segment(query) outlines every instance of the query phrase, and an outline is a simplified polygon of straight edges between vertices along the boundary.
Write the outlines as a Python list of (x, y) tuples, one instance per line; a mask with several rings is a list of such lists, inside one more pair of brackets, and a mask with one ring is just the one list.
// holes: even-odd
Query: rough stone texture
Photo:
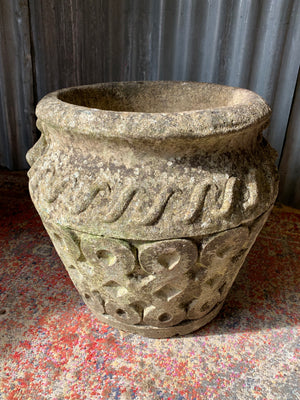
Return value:
[(217, 314), (249, 250), (267, 217), (277, 195), (278, 180), (274, 161), (276, 156), (261, 134), (270, 119), (270, 109), (258, 95), (246, 90), (210, 84), (179, 82), (125, 82), (95, 85), (61, 90), (47, 95), (37, 106), (38, 126), (42, 133), (40, 140), (28, 153), (30, 185), (32, 199), (56, 248), (74, 283), (86, 303), (100, 319), (114, 326), (153, 337), (164, 337), (191, 332), (208, 322)]

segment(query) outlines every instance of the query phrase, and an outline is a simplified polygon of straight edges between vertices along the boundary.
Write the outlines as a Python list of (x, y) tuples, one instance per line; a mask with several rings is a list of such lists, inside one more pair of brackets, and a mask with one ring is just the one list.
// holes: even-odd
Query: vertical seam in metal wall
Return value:
[(289, 115), (286, 128), (284, 139), (282, 145), (281, 152), (279, 158), (278, 164), (278, 168), (280, 171), (281, 162), (283, 157), (285, 145), (287, 140), (287, 134), (292, 112), (295, 100), (296, 94), (297, 83), (300, 78), (300, 68), (299, 66), (297, 77), (294, 88), (293, 96), (290, 109), (289, 111)]
[(35, 56), (35, 52), (33, 36), (32, 23), (32, 17), (31, 13), (30, 0), (27, 0), (28, 11), (29, 31), (30, 45), (31, 63), (32, 79), (33, 89), (32, 87), (33, 95), (33, 101), (34, 101), (32, 113), (32, 129), (33, 141), (37, 140), (39, 136), (38, 130), (36, 129), (35, 122), (35, 108), (38, 100), (37, 89), (36, 63)]
[(165, 5), (163, 1), (164, 0), (161, 0), (159, 4), (159, 24), (158, 33), (157, 60), (157, 67), (156, 72), (155, 79), (158, 80), (160, 76), (161, 66), (161, 62), (162, 44), (162, 39), (164, 32), (162, 21), (163, 21), (164, 15), (165, 10), (163, 8)]

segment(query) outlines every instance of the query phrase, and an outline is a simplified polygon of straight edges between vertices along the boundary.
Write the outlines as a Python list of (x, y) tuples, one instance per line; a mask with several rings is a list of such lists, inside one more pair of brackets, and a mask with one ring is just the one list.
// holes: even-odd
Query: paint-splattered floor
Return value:
[(145, 400), (242, 399), (289, 400), (300, 399), (299, 349), (300, 213), (289, 209), (276, 207), (250, 253), (239, 275), (219, 316), (211, 323), (194, 334), (186, 337), (160, 340), (142, 338), (131, 334), (127, 335), (100, 323), (94, 318), (80, 299), (54, 249), (29, 199), (26, 187), (27, 181), (24, 173), (9, 173), (1, 170), (0, 178), (0, 398), (5, 400), (76, 399), (132, 399)]

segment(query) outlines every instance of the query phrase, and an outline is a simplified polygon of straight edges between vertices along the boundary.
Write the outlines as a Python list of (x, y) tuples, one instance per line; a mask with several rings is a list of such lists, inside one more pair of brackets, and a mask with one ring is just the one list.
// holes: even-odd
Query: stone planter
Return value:
[(44, 97), (37, 106), (38, 126), (42, 134), (36, 145), (28, 152), (30, 191), (34, 204), (71, 278), (86, 304), (100, 320), (115, 327), (155, 338), (186, 334), (199, 328), (216, 316), (247, 254), (266, 220), (277, 195), (278, 179), (274, 162), (276, 155), (263, 137), (262, 132), (269, 122), (270, 109), (261, 97), (247, 90), (211, 84), (191, 82), (121, 82), (78, 87), (60, 90)]

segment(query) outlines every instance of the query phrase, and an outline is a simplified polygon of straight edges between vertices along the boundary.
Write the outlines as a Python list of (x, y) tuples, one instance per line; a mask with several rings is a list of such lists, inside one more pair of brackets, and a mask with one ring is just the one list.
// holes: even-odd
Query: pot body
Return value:
[[(38, 125), (43, 135), (26, 156), (31, 166), (29, 173), (31, 197), (55, 246), (71, 278), (85, 302), (100, 320), (118, 328), (152, 337), (167, 337), (194, 331), (211, 320), (218, 312), (246, 256), (268, 216), (277, 194), (278, 178), (274, 163), (276, 155), (261, 134), (268, 122), (270, 111), (261, 98), (249, 91), (199, 83), (152, 82), (146, 83), (129, 83), (103, 84), (55, 92), (45, 97), (37, 107)], [(191, 98), (198, 103), (198, 91), (204, 99), (204, 111), (172, 111), (176, 104), (170, 100), (180, 94), (187, 100)], [(133, 109), (138, 104), (143, 111), (128, 111), (128, 101), (134, 97), (130, 104)], [(223, 98), (223, 103), (214, 108), (214, 97)], [(170, 103), (168, 112), (161, 112)], [(139, 105), (147, 103), (146, 111)], [(152, 104), (156, 94), (158, 101)], [(103, 103), (102, 97), (110, 99)]]

